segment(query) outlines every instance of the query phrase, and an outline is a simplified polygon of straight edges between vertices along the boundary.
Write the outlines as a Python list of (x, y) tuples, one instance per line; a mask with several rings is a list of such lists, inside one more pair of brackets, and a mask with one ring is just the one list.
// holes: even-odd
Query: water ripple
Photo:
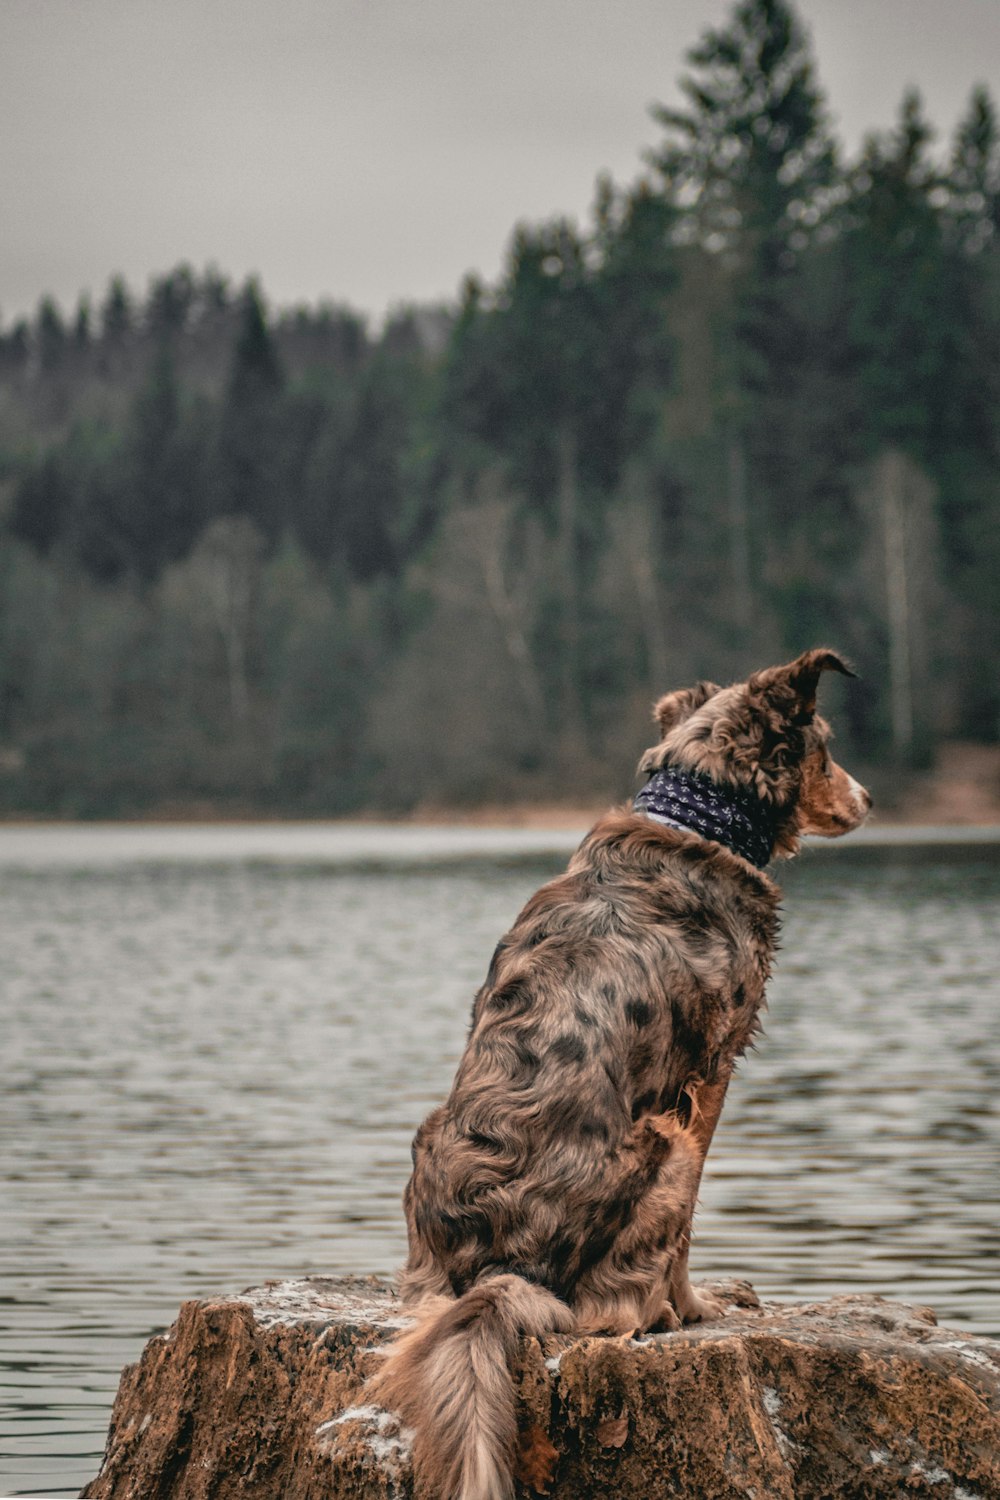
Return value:
[[(91, 831), (81, 857), (10, 863), (2, 881), (4, 1061), (0, 1328), (1, 1486), (9, 1493), (73, 1494), (97, 1468), (119, 1369), (172, 1317), (181, 1298), (234, 1290), (271, 1275), (395, 1270), (405, 1252), (400, 1200), (414, 1125), (447, 1088), (464, 1038), (469, 1005), (496, 939), (535, 885), (558, 866), (556, 855), (513, 846), (521, 864), (433, 865), (437, 844), (411, 866), (370, 868), (216, 861), (142, 863), (103, 857)], [(866, 862), (844, 853), (807, 858), (782, 877), (788, 894), (782, 953), (771, 989), (766, 1035), (737, 1078), (708, 1165), (693, 1254), (697, 1274), (748, 1274), (763, 1294), (813, 1297), (857, 1287), (933, 1304), (943, 1319), (1000, 1332), (996, 1213), (1000, 1153), (998, 996), (1000, 868), (987, 848), (976, 857)]]

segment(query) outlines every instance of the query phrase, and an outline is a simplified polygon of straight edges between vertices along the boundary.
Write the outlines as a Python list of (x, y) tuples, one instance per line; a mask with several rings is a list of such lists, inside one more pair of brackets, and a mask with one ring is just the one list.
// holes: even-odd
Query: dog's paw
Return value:
[(704, 1290), (697, 1290), (688, 1282), (681, 1292), (675, 1299), (675, 1307), (680, 1320), (685, 1324), (704, 1321), (711, 1321), (726, 1316), (729, 1305), (721, 1298)]
[(647, 1328), (646, 1332), (651, 1333), (673, 1332), (681, 1327), (681, 1320), (671, 1303), (667, 1302), (654, 1322)]

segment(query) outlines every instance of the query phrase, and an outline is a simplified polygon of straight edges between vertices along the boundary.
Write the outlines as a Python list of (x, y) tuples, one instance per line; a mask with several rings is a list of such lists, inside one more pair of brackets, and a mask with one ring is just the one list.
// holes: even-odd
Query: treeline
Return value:
[(856, 755), (901, 769), (927, 763), (941, 737), (995, 738), (1000, 720), (996, 664), (1000, 521), (1000, 122), (988, 92), (976, 87), (951, 144), (938, 149), (916, 93), (905, 96), (894, 128), (845, 161), (832, 135), (804, 33), (785, 0), (744, 0), (690, 52), (684, 108), (655, 112), (660, 134), (635, 185), (599, 182), (591, 222), (520, 226), (496, 286), (468, 282), (456, 308), (399, 310), (377, 335), (352, 311), (333, 306), (269, 314), (260, 288), (182, 267), (155, 281), (141, 301), (116, 277), (98, 309), (83, 300), (70, 319), (48, 298), (32, 320), (0, 331), (0, 809), (88, 815), (197, 807), (322, 812), (498, 798), (626, 793), (628, 762), (645, 741), (649, 700), (666, 686), (705, 675), (724, 678), (822, 640), (849, 652), (864, 675), (846, 688), (840, 714)]

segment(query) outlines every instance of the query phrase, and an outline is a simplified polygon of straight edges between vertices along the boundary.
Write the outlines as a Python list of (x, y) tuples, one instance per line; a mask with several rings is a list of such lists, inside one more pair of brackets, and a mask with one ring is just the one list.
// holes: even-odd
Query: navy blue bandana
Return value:
[(768, 865), (775, 836), (774, 811), (749, 788), (718, 785), (706, 776), (667, 767), (654, 773), (635, 797), (635, 810), (669, 826), (697, 833), (707, 839), (723, 844), (761, 869)]

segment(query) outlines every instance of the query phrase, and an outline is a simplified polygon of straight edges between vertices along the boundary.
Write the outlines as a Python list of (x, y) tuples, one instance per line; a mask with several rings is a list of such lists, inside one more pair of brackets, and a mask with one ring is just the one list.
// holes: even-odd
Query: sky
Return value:
[[(323, 300), (348, 304), (378, 320), (394, 305), (454, 299), (467, 271), (495, 279), (515, 224), (565, 214), (585, 220), (602, 170), (624, 184), (640, 175), (643, 150), (659, 139), (649, 106), (674, 102), (687, 51), (707, 25), (723, 23), (729, 0), (264, 0), (0, 0), (0, 316), (5, 327), (51, 293), (68, 312), (83, 291), (99, 302), (112, 274), (122, 272), (136, 291), (180, 262), (216, 266), (236, 282), (256, 273), (273, 307)], [(1000, 81), (1000, 0), (799, 0), (837, 134), (853, 150), (867, 131), (892, 126), (904, 88), (916, 84), (945, 145), (975, 83)]]

